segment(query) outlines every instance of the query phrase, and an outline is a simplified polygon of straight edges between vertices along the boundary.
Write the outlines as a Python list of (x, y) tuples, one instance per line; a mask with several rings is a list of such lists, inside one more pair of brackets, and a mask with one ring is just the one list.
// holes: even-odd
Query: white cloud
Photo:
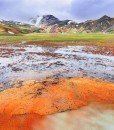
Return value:
[(33, 16), (34, 17), (35, 15), (52, 14), (61, 19), (75, 19), (82, 20), (94, 18), (98, 17), (104, 14), (113, 15), (114, 9), (114, 0), (0, 0), (0, 16), (11, 19), (17, 19), (22, 20), (27, 19)]
[(114, 15), (114, 0), (73, 0), (72, 3), (71, 10), (71, 14), (75, 17), (79, 19), (84, 20), (96, 18), (100, 17), (104, 15), (108, 15), (113, 17)]
[[(71, 16), (69, 12), (72, 0), (0, 0), (0, 4), (1, 8), (0, 7), (0, 12), (2, 12), (2, 15), (6, 16), (7, 18), (11, 18), (22, 19), (31, 17), (37, 15), (42, 14), (40, 15), (47, 14), (52, 14), (61, 19), (67, 18), (71, 18)], [(10, 16), (9, 14), (10, 12)]]

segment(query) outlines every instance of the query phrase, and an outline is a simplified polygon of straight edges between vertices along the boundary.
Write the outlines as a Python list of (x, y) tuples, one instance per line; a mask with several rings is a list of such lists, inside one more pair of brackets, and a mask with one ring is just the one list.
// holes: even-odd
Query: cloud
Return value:
[(52, 14), (60, 18), (61, 19), (66, 17), (67, 18), (71, 17), (71, 15), (69, 13), (69, 8), (72, 0), (0, 0), (0, 12), (1, 16), (4, 16), (5, 18), (12, 19), (20, 19), (24, 20), (24, 19), (32, 17), (36, 15), (48, 14)]
[(108, 15), (113, 16), (114, 14), (114, 0), (73, 0), (72, 3), (71, 9), (71, 13), (74, 17), (78, 19), (83, 20), (91, 19), (100, 17), (104, 15)]
[(24, 20), (28, 19), (37, 15), (50, 14), (54, 15), (59, 18), (62, 19), (71, 19), (82, 20), (91, 19), (95, 18), (100, 17), (105, 14), (113, 16), (114, 8), (114, 0), (0, 0), (0, 17), (2, 17), (8, 19)]

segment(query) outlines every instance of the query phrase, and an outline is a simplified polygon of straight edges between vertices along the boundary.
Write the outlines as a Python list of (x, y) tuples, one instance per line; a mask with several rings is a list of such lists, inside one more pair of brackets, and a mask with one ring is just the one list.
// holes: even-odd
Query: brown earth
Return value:
[(39, 120), (39, 126), (42, 127), (41, 123), (40, 125), (41, 120), (45, 120), (46, 115), (57, 113), (69, 110), (73, 110), (78, 109), (91, 103), (96, 102), (103, 104), (107, 104), (112, 105), (111, 108), (114, 109), (114, 83), (105, 82), (100, 80), (95, 79), (83, 78), (68, 78), (70, 79), (65, 79), (55, 80), (51, 79), (46, 81), (41, 82), (33, 81), (28, 81), (24, 83), (23, 83), (22, 87), (18, 88), (15, 87), (10, 89), (5, 90), (1, 92), (0, 93), (0, 130), (33, 130), (32, 126), (35, 122)]

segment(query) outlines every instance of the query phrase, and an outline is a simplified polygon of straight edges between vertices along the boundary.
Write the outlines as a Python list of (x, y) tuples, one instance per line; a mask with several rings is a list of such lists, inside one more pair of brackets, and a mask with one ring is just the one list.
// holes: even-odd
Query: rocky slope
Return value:
[(18, 22), (16, 21), (12, 21), (0, 20), (0, 34), (3, 35), (10, 35), (23, 34), (30, 33), (35, 32), (33, 31), (39, 32), (39, 29), (36, 27), (27, 23)]
[(96, 20), (90, 20), (80, 23), (76, 23), (75, 21), (69, 20), (59, 20), (59, 19), (52, 15), (44, 15), (42, 16), (37, 16), (33, 18), (29, 19), (29, 21), (28, 23), (24, 23), (12, 21), (6, 21), (1, 19), (0, 22), (0, 34), (11, 34), (28, 33), (38, 32), (45, 33), (56, 33), (60, 32), (61, 33), (66, 32), (70, 33), (81, 32), (114, 32), (114, 18), (112, 18), (108, 16), (104, 15), (104, 16)]
[(91, 32), (102, 31), (103, 32), (107, 30), (113, 26), (114, 24), (114, 18), (111, 18), (105, 15), (104, 16), (97, 20), (90, 20), (83, 23), (78, 24), (81, 26), (79, 27), (82, 27), (86, 30), (93, 31)]
[(64, 25), (62, 26), (69, 24), (67, 23), (71, 20), (64, 20), (62, 21), (55, 17), (56, 16), (50, 15), (45, 15), (41, 16), (38, 16), (34, 17), (29, 20), (29, 23), (31, 23), (38, 26), (49, 26), (57, 24), (58, 25)]
[(32, 19), (32, 23), (33, 23), (38, 26), (42, 28), (45, 32), (49, 31), (47, 32), (71, 32), (69, 31), (76, 32), (84, 32), (82, 31), (91, 32), (106, 32), (113, 31), (114, 29), (113, 30), (114, 22), (114, 18), (109, 17), (105, 15), (99, 19), (95, 20), (90, 20), (80, 23), (76, 23), (75, 21), (67, 20), (60, 20), (54, 16), (52, 15), (43, 15), (45, 16), (37, 17)]

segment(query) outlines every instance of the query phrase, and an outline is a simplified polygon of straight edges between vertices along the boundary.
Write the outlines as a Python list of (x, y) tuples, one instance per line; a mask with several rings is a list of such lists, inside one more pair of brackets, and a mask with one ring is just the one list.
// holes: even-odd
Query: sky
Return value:
[(57, 17), (62, 20), (65, 19), (72, 19), (76, 21), (84, 21), (90, 19), (95, 19), (100, 17), (104, 15), (108, 15), (112, 17), (114, 17), (114, 0), (0, 0), (0, 18), (6, 19), (9, 20), (14, 20), (25, 21), (31, 18), (31, 17), (35, 17), (37, 15), (44, 15), (51, 14)]

